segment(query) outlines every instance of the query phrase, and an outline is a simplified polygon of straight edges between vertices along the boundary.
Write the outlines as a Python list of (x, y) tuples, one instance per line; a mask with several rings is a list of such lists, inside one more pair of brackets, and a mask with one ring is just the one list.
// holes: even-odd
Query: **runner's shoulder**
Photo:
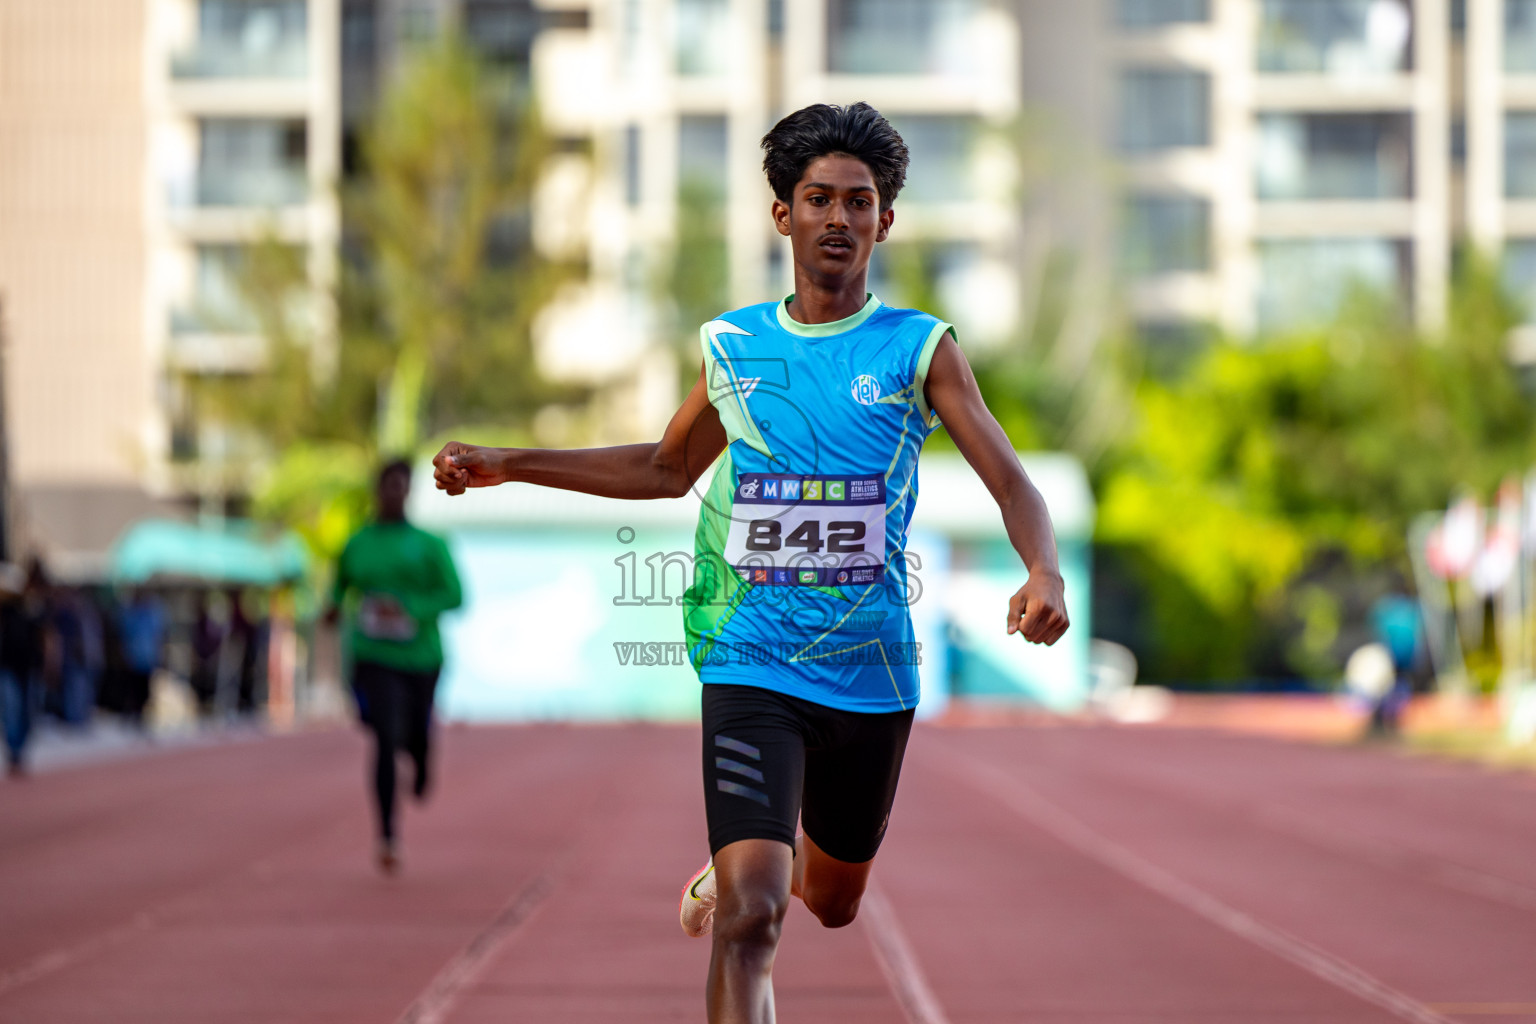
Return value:
[(711, 324), (723, 322), (755, 334), (762, 328), (776, 326), (776, 301), (768, 301), (721, 312), (704, 324), (706, 328)]
[(949, 326), (947, 322), (930, 313), (918, 309), (893, 306), (882, 304), (870, 318), (870, 322), (886, 329), (920, 329), (924, 334), (941, 324)]

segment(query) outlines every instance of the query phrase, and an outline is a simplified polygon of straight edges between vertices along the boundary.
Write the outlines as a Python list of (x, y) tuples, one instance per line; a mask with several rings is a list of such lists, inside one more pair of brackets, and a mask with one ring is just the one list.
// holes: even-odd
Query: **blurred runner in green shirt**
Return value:
[(429, 785), (429, 743), (432, 703), (443, 657), (437, 617), (463, 603), (460, 583), (445, 542), (407, 522), (404, 510), (412, 472), (406, 461), (397, 459), (381, 468), (377, 483), (377, 517), (349, 540), (338, 563), (329, 620), (347, 616), (346, 637), (361, 717), (375, 736), (374, 791), (380, 837), (377, 857), (380, 870), (392, 874), (399, 866), (395, 828), (395, 753), (403, 748), (415, 764), (414, 796), (424, 799)]

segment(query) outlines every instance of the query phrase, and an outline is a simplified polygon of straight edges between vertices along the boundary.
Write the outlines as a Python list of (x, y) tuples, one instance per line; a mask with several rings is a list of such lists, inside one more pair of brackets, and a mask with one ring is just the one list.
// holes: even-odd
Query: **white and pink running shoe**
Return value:
[(691, 877), (682, 892), (679, 911), (679, 917), (682, 928), (686, 935), (695, 938), (709, 935), (712, 930), (714, 912), (717, 900), (717, 889), (712, 859)]

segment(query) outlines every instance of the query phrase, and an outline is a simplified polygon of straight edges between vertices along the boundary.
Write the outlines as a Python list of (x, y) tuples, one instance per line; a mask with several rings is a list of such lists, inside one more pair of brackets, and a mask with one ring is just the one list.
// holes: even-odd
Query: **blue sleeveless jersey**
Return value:
[(918, 490), (917, 461), (923, 442), (938, 424), (923, 397), (923, 384), (935, 347), (951, 326), (919, 311), (888, 308), (872, 295), (858, 314), (834, 323), (807, 325), (790, 319), (784, 302), (759, 304), (724, 314), (701, 329), (707, 389), (728, 437), (727, 448), (702, 503), (696, 537), (694, 581), (683, 598), (690, 656), (703, 682), (754, 685), (835, 708), (863, 712), (897, 711), (915, 706), (919, 695), (917, 650), (908, 609), (909, 584), (903, 549)]

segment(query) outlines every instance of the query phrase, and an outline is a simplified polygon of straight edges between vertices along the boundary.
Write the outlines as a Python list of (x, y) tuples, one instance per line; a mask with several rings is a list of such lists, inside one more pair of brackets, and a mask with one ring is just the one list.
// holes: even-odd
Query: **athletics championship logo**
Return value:
[(855, 401), (867, 406), (876, 404), (880, 396), (880, 384), (876, 378), (867, 374), (856, 377), (851, 383), (851, 395)]

